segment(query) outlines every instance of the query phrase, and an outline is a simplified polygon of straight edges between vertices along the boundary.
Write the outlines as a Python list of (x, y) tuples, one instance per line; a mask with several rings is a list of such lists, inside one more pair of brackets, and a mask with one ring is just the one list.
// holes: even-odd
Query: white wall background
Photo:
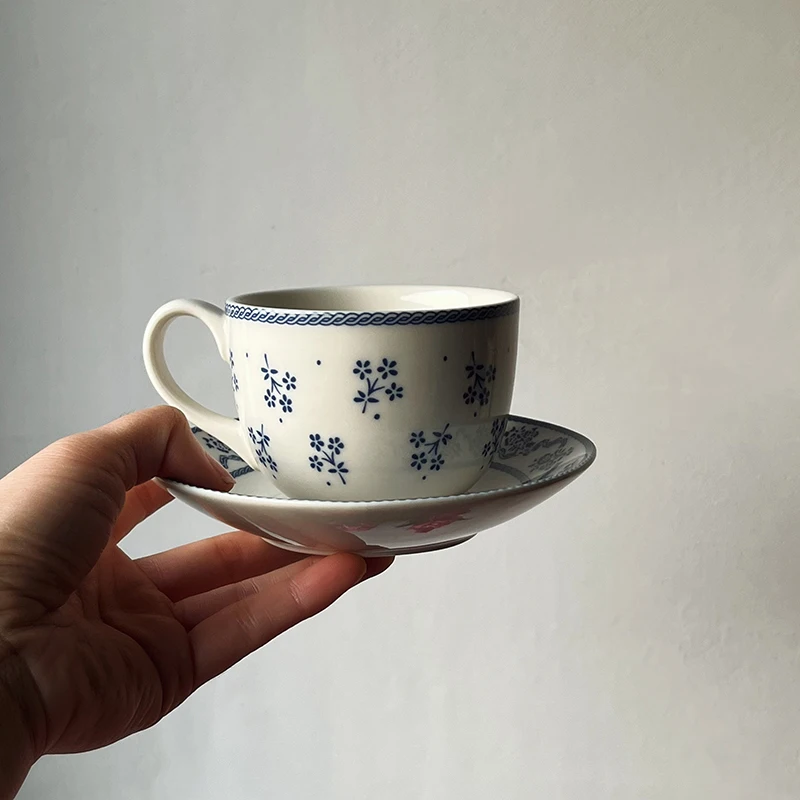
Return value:
[[(530, 515), (455, 550), (408, 559), (207, 687), (157, 728), (95, 754), (47, 758), (32, 772), (21, 798), (130, 798), (588, 798), (796, 798), (800, 793), (800, 10), (795, 0), (625, 0), (258, 2), (0, 0), (0, 468), (8, 469), (56, 437), (156, 401), (140, 361), (140, 336), (149, 313), (167, 298), (188, 295), (219, 301), (237, 291), (297, 284), (405, 280), (489, 284), (521, 293), (524, 305), (516, 411), (576, 427), (597, 440), (601, 459), (576, 485)], [(189, 321), (171, 339), (180, 378), (207, 402), (230, 409), (225, 368)], [(217, 532), (215, 523), (174, 505), (130, 539), (131, 552), (144, 553)]]

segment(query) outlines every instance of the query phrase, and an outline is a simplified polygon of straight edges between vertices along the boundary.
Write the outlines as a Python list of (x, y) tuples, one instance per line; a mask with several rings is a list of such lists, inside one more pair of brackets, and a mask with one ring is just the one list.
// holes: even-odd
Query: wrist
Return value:
[(34, 724), (34, 709), (41, 704), (35, 701), (38, 696), (30, 674), (21, 658), (0, 633), (0, 800), (14, 797), (29, 771), (40, 755)]

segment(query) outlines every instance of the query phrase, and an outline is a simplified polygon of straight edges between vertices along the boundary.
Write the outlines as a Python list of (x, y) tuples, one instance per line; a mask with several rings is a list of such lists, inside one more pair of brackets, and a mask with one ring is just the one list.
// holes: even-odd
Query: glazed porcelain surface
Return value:
[(283, 496), (263, 473), (253, 470), (240, 455), (201, 428), (193, 428), (197, 440), (230, 472), (237, 482), (230, 495), (171, 481), (160, 481), (176, 498), (229, 526), (254, 533), (280, 547), (309, 554), (325, 554), (343, 550), (366, 556), (423, 552), (455, 545), (528, 511), (568, 485), (591, 465), (597, 453), (594, 444), (584, 436), (559, 426), (522, 417), (509, 416), (498, 442), (494, 457), (478, 483), (469, 491), (449, 496), (364, 502), (299, 500)]
[[(150, 379), (163, 398), (184, 411), (191, 421), (234, 450), (253, 469), (260, 472), (289, 497), (323, 500), (379, 500), (457, 494), (471, 488), (490, 467), (511, 403), (516, 367), (519, 301), (516, 296), (492, 289), (419, 286), (377, 286), (291, 290), (245, 295), (229, 300), (223, 310), (202, 301), (177, 300), (156, 311), (145, 333), (144, 356)], [(189, 398), (172, 379), (163, 356), (163, 338), (169, 322), (181, 315), (196, 316), (212, 330), (220, 354), (229, 365), (239, 421), (215, 414)]]

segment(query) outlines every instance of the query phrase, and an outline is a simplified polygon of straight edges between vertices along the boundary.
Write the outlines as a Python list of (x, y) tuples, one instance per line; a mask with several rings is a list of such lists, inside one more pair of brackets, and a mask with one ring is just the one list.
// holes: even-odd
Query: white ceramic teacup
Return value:
[[(516, 365), (519, 301), (515, 295), (498, 290), (449, 286), (361, 286), (268, 291), (235, 297), (226, 302), (225, 310), (199, 300), (175, 300), (161, 307), (150, 320), (144, 338), (144, 359), (151, 382), (165, 401), (183, 410), (188, 419), (237, 452), (249, 465), (267, 475), (290, 498), (354, 500), (400, 499), (457, 494), (467, 490), (479, 479), (494, 454), (510, 408)], [(215, 413), (193, 400), (179, 387), (166, 366), (163, 345), (167, 326), (178, 316), (195, 316), (211, 330), (222, 358), (230, 364), (238, 420)]]

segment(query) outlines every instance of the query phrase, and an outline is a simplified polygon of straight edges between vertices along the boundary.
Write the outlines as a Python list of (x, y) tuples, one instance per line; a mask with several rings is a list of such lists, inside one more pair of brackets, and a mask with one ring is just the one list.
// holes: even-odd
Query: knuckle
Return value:
[(255, 578), (249, 578), (251, 579), (244, 580), (236, 584), (236, 592), (237, 600), (243, 600), (246, 598), (259, 592), (259, 585)]
[(247, 641), (252, 644), (258, 643), (260, 637), (259, 634), (263, 626), (262, 626), (260, 617), (256, 614), (254, 609), (248, 606), (244, 606), (236, 616), (237, 624), (242, 633)]
[(48, 465), (48, 472), (53, 477), (83, 488), (82, 495), (87, 502), (93, 501), (95, 508), (110, 520), (114, 520), (125, 499), (126, 493), (125, 477), (135, 468), (135, 456), (129, 448), (122, 447), (110, 452), (99, 434), (91, 431), (71, 435), (52, 444), (40, 454), (44, 464)]
[(184, 427), (188, 424), (184, 413), (179, 409), (173, 406), (165, 405), (161, 405), (150, 410), (156, 419), (163, 420), (171, 428), (177, 428)]
[(236, 564), (241, 561), (241, 545), (235, 536), (227, 535), (223, 534), (210, 540), (215, 551), (217, 561), (225, 575), (225, 580), (228, 584), (236, 582)]
[(287, 593), (293, 605), (303, 617), (310, 615), (310, 610), (307, 602), (305, 593), (295, 577), (291, 577), (287, 584)]

